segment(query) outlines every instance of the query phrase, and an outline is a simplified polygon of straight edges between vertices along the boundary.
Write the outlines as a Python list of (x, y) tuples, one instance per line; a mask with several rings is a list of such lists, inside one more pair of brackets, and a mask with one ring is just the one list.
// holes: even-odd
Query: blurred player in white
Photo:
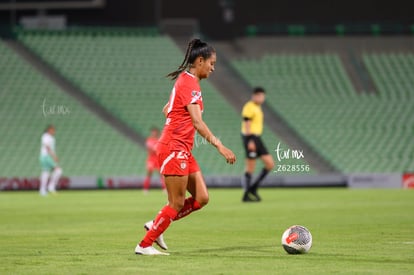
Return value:
[(56, 154), (55, 145), (55, 128), (53, 125), (49, 125), (46, 129), (41, 138), (40, 161), (42, 171), (40, 179), (40, 190), (39, 188), (40, 195), (45, 196), (49, 193), (56, 193), (56, 187), (59, 180), (62, 174), (62, 170), (58, 164), (58, 158)]

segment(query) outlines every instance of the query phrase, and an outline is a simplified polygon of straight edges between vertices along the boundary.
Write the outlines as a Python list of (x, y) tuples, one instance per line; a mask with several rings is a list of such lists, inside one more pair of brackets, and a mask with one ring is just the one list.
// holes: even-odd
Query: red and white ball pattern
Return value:
[(306, 227), (299, 225), (294, 225), (285, 230), (282, 236), (281, 242), (284, 249), (287, 253), (292, 254), (301, 254), (308, 253), (312, 245), (312, 236), (310, 232)]

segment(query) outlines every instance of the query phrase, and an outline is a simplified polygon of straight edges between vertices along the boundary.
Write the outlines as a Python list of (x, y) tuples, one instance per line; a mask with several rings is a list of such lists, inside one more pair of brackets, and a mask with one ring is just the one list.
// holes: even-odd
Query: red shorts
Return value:
[(161, 164), (160, 171), (161, 175), (175, 175), (182, 176), (191, 174), (200, 171), (200, 169), (196, 160), (191, 153), (184, 151), (172, 151), (167, 147), (169, 146), (159, 143), (157, 150), (159, 163)]

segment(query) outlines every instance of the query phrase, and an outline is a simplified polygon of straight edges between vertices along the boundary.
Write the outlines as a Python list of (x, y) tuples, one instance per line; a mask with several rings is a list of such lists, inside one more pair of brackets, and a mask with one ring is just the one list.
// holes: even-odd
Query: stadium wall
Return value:
[[(414, 188), (414, 173), (376, 173), (360, 173), (347, 175), (337, 174), (313, 175), (280, 175), (282, 176), (272, 175), (268, 176), (264, 182), (262, 187), (276, 188), (291, 187), (337, 187), (360, 188)], [(62, 177), (58, 184), (58, 190), (99, 189), (142, 189), (144, 178), (143, 176), (106, 177), (92, 176), (75, 176), (73, 177)], [(29, 178), (15, 177), (13, 178), (0, 178), (0, 191), (38, 190), (39, 186), (39, 178)], [(205, 178), (208, 186), (212, 188), (241, 188), (241, 178), (234, 176), (208, 176)], [(151, 184), (151, 188), (161, 188), (158, 178), (154, 177)]]
[[(0, 25), (14, 26), (28, 19), (33, 20), (41, 14), (43, 21), (46, 15), (51, 19), (61, 18), (67, 25), (136, 26), (159, 26), (166, 19), (189, 18), (198, 20), (201, 32), (214, 39), (228, 39), (247, 34), (287, 34), (292, 35), (317, 34), (398, 34), (411, 34), (414, 30), (412, 16), (413, 2), (405, 0), (395, 0), (391, 3), (387, 1), (359, 1), (355, 0), (341, 1), (316, 1), (296, 0), (293, 6), (291, 1), (284, 0), (280, 1), (263, 0), (249, 1), (220, 0), (210, 1), (205, 5), (196, 5), (190, 0), (173, 1), (151, 0), (105, 0), (102, 6), (83, 8), (51, 8), (41, 11), (33, 8), (15, 9), (11, 3), (3, 3), (0, 7)], [(19, 4), (38, 2), (46, 3), (52, 1), (18, 0)], [(2, 8), (2, 6), (10, 6), (10, 8)]]

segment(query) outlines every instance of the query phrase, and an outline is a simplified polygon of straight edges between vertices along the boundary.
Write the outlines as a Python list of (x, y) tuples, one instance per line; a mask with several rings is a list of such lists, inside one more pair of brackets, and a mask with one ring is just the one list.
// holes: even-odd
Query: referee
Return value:
[[(261, 199), (257, 192), (259, 185), (266, 176), (274, 167), (274, 162), (273, 158), (269, 153), (264, 144), (261, 138), (263, 130), (263, 112), (261, 106), (265, 100), (265, 90), (261, 87), (256, 87), (253, 91), (251, 98), (244, 106), (242, 112), (242, 120), (241, 131), (244, 147), (246, 152), (245, 171), (244, 176), (242, 180), (242, 184), (244, 188), (244, 194), (242, 200), (244, 202), (260, 201)], [(252, 180), (252, 176), (255, 170), (257, 157), (263, 161), (264, 166), (256, 180), (251, 184)]]

